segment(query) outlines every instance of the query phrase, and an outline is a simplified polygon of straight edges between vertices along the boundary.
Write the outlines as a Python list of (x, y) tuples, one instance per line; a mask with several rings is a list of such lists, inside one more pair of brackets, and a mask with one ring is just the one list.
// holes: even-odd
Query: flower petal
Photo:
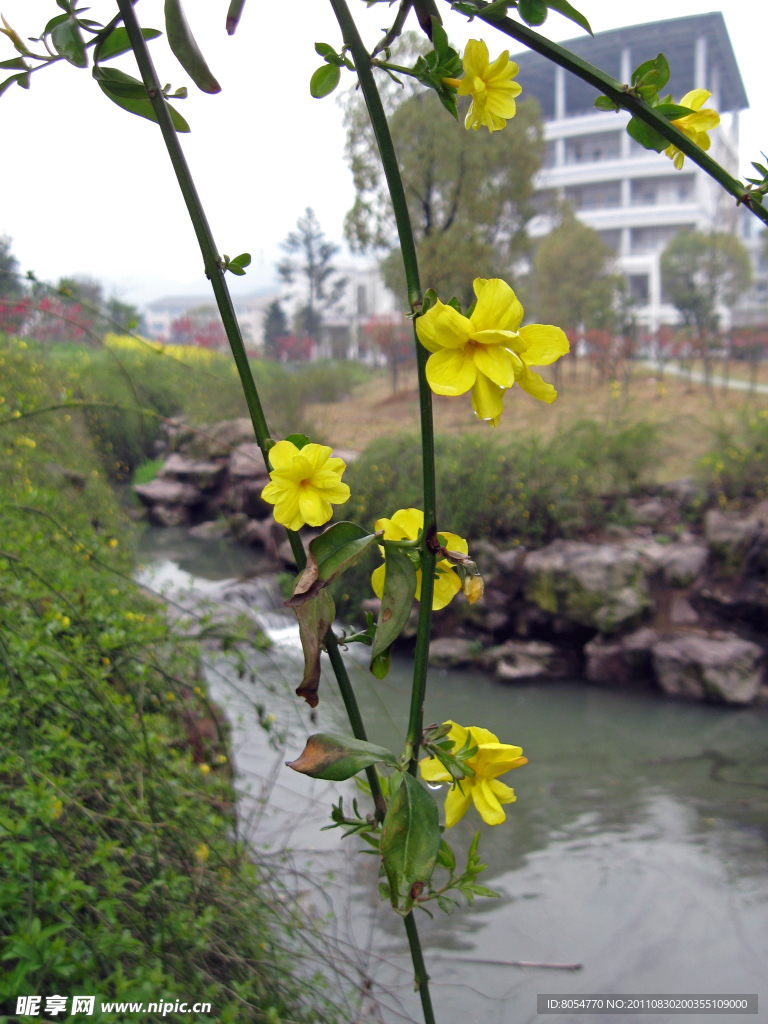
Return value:
[(320, 526), (327, 522), (333, 516), (333, 509), (329, 502), (325, 501), (313, 487), (302, 487), (299, 493), (299, 508), (302, 516), (308, 525), (314, 527)]
[(497, 825), (503, 823), (506, 819), (506, 815), (502, 809), (498, 799), (492, 789), (488, 780), (483, 779), (472, 786), (472, 797), (478, 811), (485, 822), (490, 825)]
[(552, 385), (544, 381), (540, 375), (531, 370), (526, 366), (525, 371), (522, 375), (516, 378), (516, 383), (525, 391), (533, 397), (537, 399), (551, 404), (557, 397), (557, 391)]
[(464, 346), (472, 333), (472, 322), (450, 306), (443, 305), (434, 320), (435, 330), (435, 343), (439, 346), (446, 348), (457, 349)]
[(527, 350), (527, 345), (518, 331), (499, 330), (485, 330), (472, 333), (471, 340), (483, 345), (499, 345), (511, 351), (523, 353)]
[(434, 611), (439, 610), (447, 606), (461, 589), (461, 582), (457, 574), (451, 566), (448, 571), (444, 571), (438, 575), (434, 582), (433, 599), (432, 607)]
[(441, 347), (436, 340), (436, 318), (444, 307), (444, 304), (438, 299), (435, 305), (430, 308), (424, 315), (417, 318), (415, 322), (417, 336), (421, 344), (431, 352), (437, 352)]
[(450, 396), (455, 396), (463, 394), (471, 388), (475, 382), (477, 376), (477, 372), (470, 349), (466, 346), (459, 350), (453, 349), (444, 349), (430, 356), (426, 366), (426, 376), (431, 388), (435, 393)]
[(273, 469), (282, 469), (287, 467), (295, 456), (299, 454), (299, 449), (291, 441), (281, 440), (276, 443), (273, 448), (269, 450), (269, 459)]
[(385, 539), (406, 539), (417, 540), (419, 530), (423, 529), (424, 515), (422, 510), (414, 508), (400, 509), (392, 516), (391, 522), (402, 531), (402, 536), (398, 538), (392, 537), (388, 537), (385, 532)]
[(680, 101), (680, 106), (686, 107), (698, 111), (706, 100), (711, 96), (711, 93), (705, 89), (698, 88), (686, 93)]
[(419, 766), (422, 777), (429, 782), (449, 782), (453, 779), (450, 774), (436, 757), (426, 757), (419, 762)]
[(505, 80), (515, 76), (519, 72), (519, 67), (514, 62), (510, 62), (509, 57), (509, 51), (505, 50), (490, 64), (484, 78), (486, 84), (490, 89), (491, 85), (497, 86)]
[(301, 457), (310, 465), (312, 474), (322, 470), (325, 466), (332, 452), (331, 447), (322, 445), (315, 443), (311, 443), (304, 446), (300, 452)]
[(523, 308), (509, 285), (501, 279), (489, 279), (482, 290), (471, 318), (471, 333), (487, 330), (517, 330), (523, 316)]
[(298, 488), (291, 492), (283, 492), (279, 500), (276, 504), (273, 514), (276, 522), (294, 531), (300, 529), (305, 523), (300, 511), (299, 494)]
[(474, 787), (467, 778), (461, 781), (461, 790), (458, 784), (454, 785), (447, 795), (445, 802), (445, 822), (447, 828), (451, 828), (464, 816), (472, 801)]
[[(441, 530), (438, 535), (444, 539), (444, 547), (450, 551), (455, 551), (464, 554), (468, 554), (468, 545), (466, 540), (453, 533)], [(445, 567), (449, 568), (451, 564), (443, 560), (439, 564), (445, 563)]]
[(483, 420), (497, 421), (503, 411), (503, 393), (500, 387), (490, 380), (483, 373), (478, 373), (476, 382), (472, 390), (472, 406), (479, 418)]
[(478, 278), (473, 280), (473, 288), (476, 298), (479, 299), (481, 292), (488, 282), (488, 279), (482, 279)]
[(509, 388), (513, 386), (515, 380), (513, 364), (509, 352), (496, 343), (475, 348), (473, 355), (475, 365), (479, 371), (500, 387)]
[(564, 331), (559, 327), (548, 325), (533, 324), (520, 329), (519, 333), (528, 346), (523, 355), (523, 361), (530, 366), (540, 366), (549, 365), (570, 351), (568, 339)]
[(476, 77), (484, 78), (489, 66), (489, 52), (486, 43), (482, 40), (469, 39), (467, 43), (464, 52), (463, 59), (463, 63), (466, 79), (472, 80)]
[(494, 779), (489, 782), (490, 788), (501, 804), (508, 804), (516, 801), (516, 796), (513, 789), (498, 780)]
[(474, 744), (479, 746), (499, 743), (498, 737), (487, 729), (476, 726), (469, 726), (468, 731)]
[(385, 564), (382, 564), (373, 571), (371, 578), (371, 582), (372, 588), (377, 597), (381, 599), (383, 595), (386, 570)]

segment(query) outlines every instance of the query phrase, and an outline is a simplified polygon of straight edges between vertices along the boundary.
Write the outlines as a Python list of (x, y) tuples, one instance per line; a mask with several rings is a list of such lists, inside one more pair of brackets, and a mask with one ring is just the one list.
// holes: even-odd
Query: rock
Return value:
[(614, 539), (623, 540), (631, 537), (631, 532), (627, 527), (616, 524), (609, 524), (605, 529), (605, 535)]
[(668, 549), (666, 545), (659, 543), (651, 537), (634, 536), (622, 543), (622, 547), (635, 552), (640, 555), (643, 565), (647, 572), (652, 573), (657, 572)]
[(655, 673), (660, 686), (667, 694), (734, 704), (749, 704), (755, 699), (763, 679), (763, 651), (757, 644), (726, 634), (715, 637), (689, 634), (672, 639), (660, 641), (654, 645), (652, 654)]
[(607, 640), (603, 637), (599, 636), (585, 645), (584, 652), (586, 659), (585, 676), (591, 682), (614, 687), (623, 687), (649, 680), (652, 674), (651, 652), (654, 644), (659, 640), (659, 635), (655, 630), (646, 627), (624, 637), (619, 640)]
[(698, 489), (691, 479), (686, 478), (666, 483), (661, 486), (661, 491), (673, 498), (680, 505), (686, 505), (698, 495)]
[(543, 549), (530, 553), (525, 562), (525, 595), (527, 600), (551, 615), (610, 634), (638, 620), (652, 604), (640, 556), (636, 552), (608, 544), (594, 545), (580, 542), (558, 540)]
[(673, 596), (669, 613), (669, 621), (674, 625), (695, 625), (699, 620), (699, 616), (688, 600), (688, 599), (681, 595), (677, 594)]
[(230, 529), (228, 523), (219, 520), (204, 522), (190, 528), (188, 532), (191, 537), (202, 540), (219, 540), (230, 535)]
[(546, 667), (539, 661), (521, 654), (516, 656), (514, 662), (503, 659), (496, 665), (496, 677), (500, 680), (507, 682), (519, 682), (532, 681), (543, 677), (547, 675)]
[(745, 560), (752, 544), (758, 537), (761, 532), (761, 523), (757, 518), (747, 517), (735, 517), (710, 509), (705, 516), (705, 534), (708, 545), (718, 560), (723, 571), (727, 574), (735, 572)]
[(261, 496), (263, 489), (269, 482), (269, 477), (265, 475), (261, 477), (249, 478), (238, 478), (223, 489), (218, 497), (218, 504), (223, 508), (227, 508), (234, 512), (241, 512), (252, 518), (262, 519), (272, 515), (274, 506), (263, 500)]
[(168, 527), (186, 526), (190, 520), (190, 516), (189, 507), (182, 504), (169, 505), (161, 503), (157, 503), (148, 507), (148, 515), (150, 520), (157, 525)]
[(229, 473), (232, 478), (265, 478), (265, 484), (269, 482), (269, 478), (261, 450), (256, 443), (251, 441), (237, 446), (231, 453), (229, 459)]
[(195, 434), (193, 441), (175, 445), (176, 450), (182, 450), (197, 458), (210, 459), (229, 456), (233, 449), (246, 442), (254, 442), (254, 428), (249, 418), (240, 418), (220, 422)]
[(178, 453), (173, 453), (166, 461), (158, 474), (159, 479), (169, 478), (192, 484), (200, 490), (205, 491), (213, 489), (219, 485), (226, 470), (225, 464), (214, 462), (192, 460)]
[(156, 505), (192, 507), (201, 503), (203, 499), (201, 492), (195, 487), (190, 484), (167, 478), (158, 477), (146, 484), (134, 485), (134, 491), (144, 504), (151, 507)]
[(665, 516), (667, 511), (665, 505), (657, 499), (648, 500), (636, 503), (632, 502), (630, 503), (634, 520), (639, 524), (644, 525), (653, 526), (659, 523)]
[(694, 544), (673, 543), (665, 548), (661, 561), (661, 567), (664, 581), (669, 587), (684, 588), (690, 586), (705, 569), (710, 554), (706, 547)]
[(476, 663), (480, 650), (480, 645), (478, 641), (465, 639), (457, 637), (445, 637), (432, 640), (429, 647), (429, 663), (434, 666), (442, 668), (455, 667)]

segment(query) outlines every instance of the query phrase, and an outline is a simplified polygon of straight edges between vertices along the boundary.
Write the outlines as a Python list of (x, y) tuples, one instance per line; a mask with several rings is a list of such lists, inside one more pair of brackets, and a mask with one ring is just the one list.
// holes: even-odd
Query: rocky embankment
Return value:
[[(484, 600), (470, 607), (461, 596), (436, 618), (430, 657), (434, 666), (476, 666), (509, 683), (581, 676), (594, 683), (615, 688), (655, 686), (668, 695), (735, 704), (768, 703), (765, 668), (768, 645), (768, 501), (739, 516), (710, 509), (695, 533), (681, 511), (692, 495), (690, 485), (683, 481), (631, 502), (635, 523), (632, 528), (613, 526), (604, 535), (583, 540), (556, 540), (541, 549), (507, 548), (485, 541), (469, 542), (486, 581)], [(200, 435), (181, 425), (169, 434), (170, 453), (155, 481), (134, 487), (153, 523), (189, 527), (191, 534), (207, 538), (229, 534), (242, 543), (261, 545), (277, 561), (293, 564), (284, 533), (271, 519), (271, 508), (259, 496), (269, 479), (248, 419), (223, 422)], [(377, 602), (373, 598), (364, 605), (375, 612)], [(337, 452), (351, 462), (356, 453)], [(414, 629), (405, 628), (404, 643)]]

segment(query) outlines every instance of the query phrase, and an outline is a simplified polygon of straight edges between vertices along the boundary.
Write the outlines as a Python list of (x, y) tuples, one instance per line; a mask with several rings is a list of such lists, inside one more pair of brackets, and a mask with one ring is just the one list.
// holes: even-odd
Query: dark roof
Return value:
[[(721, 12), (708, 13), (626, 27), (565, 41), (562, 45), (621, 81), (621, 53), (624, 48), (629, 48), (631, 69), (663, 51), (669, 62), (672, 75), (664, 93), (671, 92), (677, 101), (694, 86), (695, 40), (703, 35), (707, 41), (707, 86), (711, 89), (713, 68), (719, 69), (720, 112), (746, 109), (749, 104), (724, 20)], [(554, 65), (540, 54), (527, 50), (513, 57), (520, 67), (518, 80), (523, 87), (523, 95), (532, 95), (539, 101), (545, 119), (554, 118)], [(586, 83), (566, 72), (566, 109), (568, 114), (581, 113), (593, 109), (597, 91)]]

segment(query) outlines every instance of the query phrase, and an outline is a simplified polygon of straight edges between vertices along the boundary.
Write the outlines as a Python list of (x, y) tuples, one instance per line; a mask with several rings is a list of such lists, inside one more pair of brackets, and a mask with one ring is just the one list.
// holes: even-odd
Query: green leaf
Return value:
[(335, 604), (328, 591), (324, 588), (313, 598), (295, 609), (300, 631), (300, 637), (304, 655), (305, 664), (303, 677), (301, 683), (295, 692), (313, 708), (318, 705), (318, 691), (320, 676), (320, 661), (323, 641), (334, 620), (335, 614)]
[[(132, 49), (127, 31), (124, 27), (117, 27), (108, 36), (95, 56), (100, 62), (108, 60), (127, 52)], [(150, 40), (163, 35), (160, 31), (148, 28), (143, 28), (142, 33), (145, 39)]]
[(296, 771), (315, 778), (332, 781), (343, 781), (352, 777), (365, 768), (381, 761), (393, 768), (398, 763), (394, 754), (386, 748), (350, 737), (329, 733), (310, 735), (301, 756), (292, 762), (286, 762), (287, 766)]
[(355, 523), (344, 521), (335, 524), (310, 542), (306, 568), (296, 582), (292, 596), (286, 603), (288, 607), (297, 607), (313, 597), (323, 588), (327, 586), (353, 564), (374, 544), (381, 538), (382, 532), (371, 534)]
[(659, 53), (656, 58), (645, 62), (636, 68), (632, 74), (631, 85), (636, 86), (654, 86), (656, 91), (660, 91), (668, 82), (670, 75), (669, 65), (664, 54)]
[(239, 255), (232, 259), (231, 264), (234, 264), (242, 268), (249, 266), (251, 262), (251, 255), (248, 253), (244, 253)]
[(339, 83), (340, 79), (340, 68), (335, 64), (324, 64), (313, 73), (310, 82), (310, 93), (313, 98), (323, 98), (333, 92)]
[(211, 72), (189, 26), (180, 0), (166, 0), (164, 5), (168, 42), (173, 53), (201, 91), (211, 94), (220, 93), (221, 87)]
[(80, 68), (86, 68), (88, 64), (84, 43), (75, 18), (65, 18), (62, 22), (56, 25), (51, 32), (51, 41), (57, 52), (73, 65)]
[(11, 76), (0, 83), (0, 97), (15, 81), (22, 85), (22, 79), (29, 77), (25, 74), (17, 74)]
[[(131, 113), (157, 123), (157, 118), (143, 83), (116, 69), (94, 66), (93, 75), (103, 92), (116, 104)], [(167, 104), (173, 124), (177, 132), (187, 133), (190, 129), (186, 121), (171, 105)]]
[(439, 851), (436, 863), (440, 866), (447, 869), (452, 875), (455, 870), (456, 866), (456, 859), (452, 849), (445, 840), (441, 838)]
[(306, 435), (302, 433), (295, 433), (288, 436), (284, 439), (292, 443), (299, 449), (301, 449), (311, 443), (311, 439)]
[(412, 776), (406, 773), (388, 808), (383, 824), (381, 851), (384, 870), (389, 883), (391, 904), (400, 915), (406, 916), (432, 877), (441, 842), (437, 805), (428, 791)]
[(666, 118), (671, 121), (678, 119), (693, 113), (692, 109), (672, 103), (660, 103), (654, 108)]
[(236, 276), (245, 276), (246, 272), (242, 267), (232, 262), (226, 266), (226, 270), (227, 270)]
[(439, 18), (431, 16), (432, 28), (432, 41), (435, 52), (440, 62), (446, 54), (449, 48), (449, 44), (448, 37), (442, 24)]
[(391, 546), (385, 542), (385, 577), (382, 601), (377, 624), (377, 629), (371, 653), (371, 666), (379, 654), (389, 647), (399, 635), (407, 622), (412, 607), (417, 585), (416, 574), (412, 561), (404, 549)]
[(585, 16), (578, 11), (566, 0), (547, 0), (547, 6), (585, 29), (590, 35), (594, 35), (589, 22)]
[(0, 69), (17, 70), (28, 70), (28, 66), (22, 57), (14, 58), (0, 62)]
[(634, 116), (629, 122), (627, 126), (627, 132), (631, 137), (646, 149), (653, 150), (657, 152), (661, 152), (668, 147), (669, 142), (654, 129)]
[(376, 678), (382, 680), (388, 675), (391, 665), (391, 654), (392, 648), (390, 646), (373, 657), (370, 664), (370, 671)]
[(548, 14), (547, 3), (543, 0), (519, 0), (518, 4), (518, 8), (521, 18), (528, 24), (532, 26), (537, 26), (543, 24), (546, 20)]
[(321, 57), (337, 57), (338, 55), (333, 47), (328, 44), (320, 42), (321, 43), (315, 43), (315, 50)]
[(599, 110), (608, 111), (618, 111), (620, 108), (610, 97), (603, 95), (596, 97), (594, 106)]

